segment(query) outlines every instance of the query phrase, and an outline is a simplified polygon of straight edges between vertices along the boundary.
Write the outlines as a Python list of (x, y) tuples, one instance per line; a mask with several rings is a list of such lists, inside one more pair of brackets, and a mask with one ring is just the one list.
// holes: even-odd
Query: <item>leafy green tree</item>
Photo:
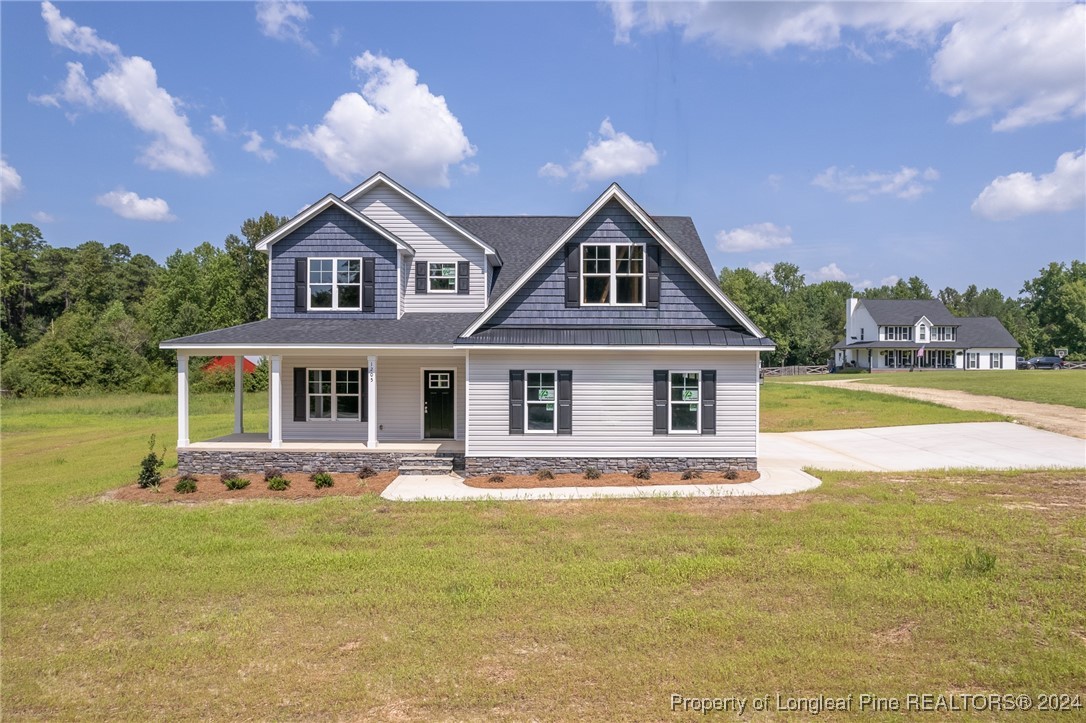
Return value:
[(33, 310), (32, 282), (35, 261), (46, 245), (40, 230), (32, 224), (18, 223), (10, 227), (6, 224), (0, 225), (0, 302), (3, 315), (2, 320), (5, 330), (17, 344), (23, 344), (27, 337), (27, 322)]
[(1073, 260), (1069, 266), (1063, 263), (1052, 262), (1040, 270), (1039, 275), (1025, 282), (1022, 290), (1024, 307), (1035, 333), (1035, 343), (1033, 351), (1037, 353), (1051, 354), (1055, 348), (1067, 348), (1070, 354), (1077, 356), (1086, 355), (1086, 277), (1086, 262)]

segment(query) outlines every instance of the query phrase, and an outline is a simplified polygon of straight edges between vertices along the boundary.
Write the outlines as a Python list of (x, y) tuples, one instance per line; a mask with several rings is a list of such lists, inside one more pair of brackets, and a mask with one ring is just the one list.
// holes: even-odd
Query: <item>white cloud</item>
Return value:
[(23, 190), (23, 182), (21, 176), (14, 167), (9, 164), (5, 159), (0, 158), (0, 200), (7, 200), (19, 193)]
[(808, 273), (814, 281), (847, 281), (849, 277), (834, 261), (829, 264), (821, 267), (816, 271)]
[(168, 203), (162, 198), (142, 198), (135, 193), (119, 188), (115, 190), (97, 197), (95, 203), (109, 209), (119, 216), (126, 219), (158, 222), (175, 220), (175, 216), (170, 213)]
[(748, 265), (748, 269), (757, 274), (761, 275), (770, 273), (775, 265), (770, 262), (764, 261), (762, 262), (753, 263)]
[(263, 146), (263, 138), (257, 131), (248, 131), (244, 134), (250, 139), (243, 145), (243, 150), (255, 155), (262, 160), (269, 162), (275, 159), (277, 155), (274, 150)]
[(227, 126), (224, 117), (219, 115), (211, 115), (210, 118), (211, 127), (212, 131), (220, 135), (225, 134), (228, 132)]
[(311, 16), (308, 9), (304, 3), (285, 0), (266, 0), (256, 3), (256, 18), (261, 31), (265, 36), (279, 40), (294, 42), (308, 49), (315, 49), (311, 42), (305, 38), (305, 26)]
[(354, 67), (365, 79), (360, 91), (343, 94), (334, 102), (320, 124), (313, 128), (305, 127), (291, 137), (277, 135), (276, 140), (285, 146), (308, 151), (321, 160), (330, 172), (344, 181), (356, 180), (381, 169), (407, 183), (435, 186), (449, 186), (449, 166), (461, 163), (476, 153), (457, 118), (450, 111), (443, 96), (433, 95), (427, 85), (419, 83), (418, 73), (402, 60), (372, 54), (367, 52), (353, 60)]
[(654, 33), (677, 27), (688, 42), (702, 40), (733, 53), (761, 52), (772, 53), (789, 47), (819, 51), (842, 49), (865, 63), (885, 56), (897, 47), (918, 48), (931, 54), (931, 79), (937, 89), (962, 101), (963, 107), (951, 117), (952, 122), (963, 122), (986, 116), (1000, 116), (993, 126), (998, 131), (1083, 115), (1086, 110), (1086, 9), (1081, 3), (983, 3), (839, 2), (789, 3), (767, 2), (636, 3), (621, 1), (610, 3), (616, 43), (629, 42), (634, 32)]
[(781, 227), (771, 222), (764, 222), (745, 226), (726, 231), (719, 231), (716, 235), (717, 246), (721, 250), (727, 252), (743, 252), (781, 247), (791, 245), (793, 241), (790, 226)]
[(1028, 214), (1062, 212), (1086, 205), (1086, 153), (1082, 150), (1063, 153), (1057, 160), (1053, 172), (1037, 177), (1028, 172), (1018, 172), (996, 178), (981, 192), (970, 208), (975, 214), (993, 220), (1005, 220)]
[(880, 279), (879, 286), (892, 286), (896, 285), (900, 278), (899, 276), (895, 275), (891, 275)]
[(608, 117), (600, 124), (598, 137), (592, 138), (577, 160), (565, 167), (550, 161), (539, 169), (539, 176), (560, 179), (572, 174), (576, 179), (575, 188), (584, 188), (589, 181), (612, 180), (621, 176), (640, 175), (659, 162), (659, 155), (651, 142), (639, 141), (625, 133), (616, 131)]
[(50, 39), (53, 43), (83, 54), (98, 54), (108, 62), (108, 71), (89, 82), (83, 63), (68, 62), (68, 76), (56, 93), (33, 97), (36, 102), (57, 107), (63, 102), (90, 110), (120, 110), (136, 128), (152, 136), (153, 141), (144, 149), (139, 161), (154, 170), (170, 170), (190, 175), (205, 175), (212, 170), (212, 163), (204, 148), (202, 140), (191, 131), (188, 119), (180, 109), (181, 103), (158, 85), (156, 69), (148, 60), (137, 56), (123, 56), (116, 45), (100, 40), (93, 29), (81, 26), (62, 16), (50, 2), (44, 2), (41, 9)]
[(770, 174), (766, 179), (766, 183), (772, 191), (780, 191), (783, 180), (783, 176), (779, 174)]
[(32, 217), (36, 222), (41, 223), (53, 223), (56, 219), (53, 215), (43, 211), (35, 211), (32, 215)]
[(902, 199), (912, 200), (931, 190), (931, 186), (923, 182), (936, 181), (939, 177), (938, 171), (930, 167), (924, 170), (903, 166), (896, 172), (873, 172), (858, 173), (851, 169), (842, 169), (832, 166), (821, 173), (812, 180), (812, 184), (831, 192), (844, 194), (849, 201), (867, 201), (871, 196), (882, 195), (892, 195)]

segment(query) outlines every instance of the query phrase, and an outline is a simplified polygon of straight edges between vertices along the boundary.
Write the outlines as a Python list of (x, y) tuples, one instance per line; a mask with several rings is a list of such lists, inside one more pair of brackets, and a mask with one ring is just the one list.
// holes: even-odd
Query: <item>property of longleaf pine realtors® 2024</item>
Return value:
[(1042, 711), (1062, 711), (1081, 710), (1083, 706), (1080, 694), (964, 694), (913, 693), (902, 696), (878, 696), (868, 693), (839, 696), (789, 696), (778, 693), (755, 696), (694, 697), (673, 693), (670, 700), (671, 710), (704, 713), (729, 711), (741, 716), (748, 712), (792, 712), (816, 715), (823, 712), (1009, 712), (1035, 710)]

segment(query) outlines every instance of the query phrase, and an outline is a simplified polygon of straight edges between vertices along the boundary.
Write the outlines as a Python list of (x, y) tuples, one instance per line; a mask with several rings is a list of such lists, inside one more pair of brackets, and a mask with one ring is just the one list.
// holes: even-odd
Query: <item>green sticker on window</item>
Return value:
[(690, 405), (689, 406), (689, 411), (694, 412), (698, 411), (698, 407), (696, 404), (692, 404)]
[(553, 390), (547, 389), (539, 389), (538, 394), (538, 400), (542, 401), (549, 400), (554, 398)]
[(546, 405), (546, 410), (549, 411), (554, 411), (554, 405), (555, 404), (551, 403)]
[(698, 397), (698, 394), (696, 390), (683, 390), (682, 401), (697, 401)]

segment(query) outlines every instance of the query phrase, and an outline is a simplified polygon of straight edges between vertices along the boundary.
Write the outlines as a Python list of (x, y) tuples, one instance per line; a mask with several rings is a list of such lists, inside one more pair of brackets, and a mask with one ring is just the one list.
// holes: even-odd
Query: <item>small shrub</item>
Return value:
[(151, 488), (158, 492), (159, 485), (161, 481), (161, 470), (164, 465), (165, 447), (163, 447), (161, 455), (155, 453), (156, 435), (152, 434), (149, 440), (149, 453), (141, 460), (138, 481), (139, 488)]
[(318, 471), (310, 476), (310, 480), (313, 482), (316, 489), (329, 488), (334, 485), (334, 481), (332, 477), (329, 473), (322, 471)]
[(592, 480), (599, 479), (602, 475), (599, 469), (594, 467), (588, 467), (585, 471), (583, 477), (586, 479)]
[(682, 472), (681, 479), (683, 480), (702, 479), (702, 473), (696, 469), (692, 469), (688, 468)]
[(227, 471), (220, 474), (220, 482), (226, 486), (230, 480), (238, 479), (238, 473), (231, 471)]
[(496, 484), (501, 483), (505, 481), (505, 477), (500, 474), (494, 474), (489, 477), (487, 482)]
[(553, 471), (547, 468), (543, 468), (536, 471), (535, 475), (537, 479), (542, 480), (552, 480), (556, 478)]
[(274, 476), (267, 480), (268, 489), (274, 491), (284, 491), (290, 487), (290, 482), (285, 478), (281, 476)]
[(180, 478), (174, 487), (174, 491), (182, 494), (195, 493), (197, 490), (196, 478), (190, 474), (186, 474)]
[(631, 472), (631, 476), (636, 479), (643, 480), (651, 479), (651, 470), (646, 464), (638, 467)]
[(993, 571), (996, 565), (996, 556), (992, 553), (978, 546), (974, 551), (966, 554), (964, 561), (964, 567), (966, 571), (981, 574), (985, 574)]
[(283, 473), (280, 469), (274, 468), (267, 468), (264, 472), (264, 480), (269, 481), (274, 478), (283, 478)]
[(250, 480), (246, 478), (243, 478), (233, 474), (231, 476), (223, 480), (223, 482), (227, 490), (235, 491), (243, 489), (249, 486)]
[(366, 465), (361, 467), (358, 472), (358, 479), (367, 479), (375, 476), (379, 473), (370, 466)]
[(728, 469), (724, 471), (723, 475), (726, 479), (731, 480), (737, 480), (739, 476), (739, 470), (733, 467)]

